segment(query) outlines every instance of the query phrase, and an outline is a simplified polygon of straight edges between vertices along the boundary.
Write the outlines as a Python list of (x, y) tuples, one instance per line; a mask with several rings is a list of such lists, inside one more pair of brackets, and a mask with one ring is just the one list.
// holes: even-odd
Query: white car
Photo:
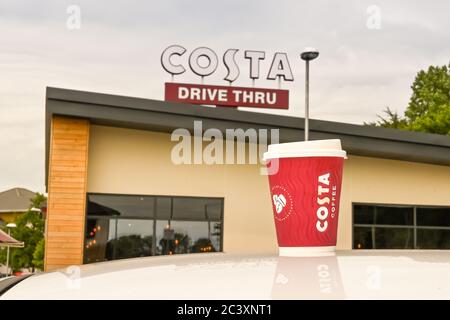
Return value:
[(0, 299), (178, 299), (368, 299), (450, 299), (450, 251), (391, 251), (359, 250), (357, 251), (338, 251), (335, 255), (311, 257), (280, 257), (273, 255), (235, 255), (223, 253), (196, 254), (150, 257), (122, 260), (71, 267), (62, 270), (38, 274), (23, 278), (10, 278), (0, 282)]

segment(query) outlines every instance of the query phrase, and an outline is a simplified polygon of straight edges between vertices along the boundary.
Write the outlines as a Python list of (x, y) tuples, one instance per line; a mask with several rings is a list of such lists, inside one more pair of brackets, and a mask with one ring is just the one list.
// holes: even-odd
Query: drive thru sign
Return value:
[(253, 88), (226, 86), (216, 86), (176, 83), (165, 83), (165, 101), (181, 102), (185, 103), (210, 105), (251, 107), (262, 108), (288, 109), (289, 103), (289, 90), (271, 89)]

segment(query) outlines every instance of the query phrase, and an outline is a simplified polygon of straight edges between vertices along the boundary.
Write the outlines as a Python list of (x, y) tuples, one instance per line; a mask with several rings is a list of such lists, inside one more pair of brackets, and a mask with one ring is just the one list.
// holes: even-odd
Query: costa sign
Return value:
[[(165, 83), (165, 100), (168, 101), (236, 107), (238, 106), (264, 108), (288, 109), (289, 103), (289, 90), (262, 88), (233, 87), (232, 83), (238, 79), (241, 72), (236, 57), (239, 49), (228, 49), (223, 53), (222, 61), (227, 70), (224, 80), (228, 81), (230, 86), (214, 86), (199, 84)], [(188, 54), (184, 47), (177, 45), (172, 45), (165, 49), (161, 56), (162, 68), (173, 76), (185, 73), (188, 65), (191, 71), (202, 78), (212, 75), (217, 69), (219, 64), (219, 59), (216, 53), (210, 48), (200, 47), (193, 50)], [(265, 76), (268, 80), (290, 81), (294, 80), (287, 53), (278, 52), (273, 55), (270, 68)], [(265, 52), (261, 51), (245, 50), (244, 57), (249, 63), (249, 78), (254, 81), (261, 78), (260, 62), (266, 58)]]
[[(204, 47), (200, 47), (193, 50), (190, 54), (188, 60), (191, 71), (202, 77), (208, 76), (214, 73), (218, 67), (219, 61), (217, 54), (211, 49)], [(287, 54), (278, 52), (273, 55), (271, 66), (266, 77), (269, 80), (275, 80), (281, 78), (286, 81), (293, 81), (294, 79), (290, 66)], [(161, 57), (161, 62), (164, 69), (169, 73), (173, 75), (183, 74), (186, 70), (185, 66), (182, 63), (175, 61), (174, 56), (182, 57), (187, 51), (183, 46), (173, 45), (164, 50)], [(228, 72), (224, 80), (232, 83), (240, 76), (240, 69), (236, 61), (236, 53), (240, 50), (236, 49), (228, 49), (223, 55), (223, 62)], [(265, 59), (265, 52), (261, 51), (254, 51), (248, 50), (244, 52), (244, 56), (249, 62), (249, 77), (254, 80), (260, 79), (260, 61)], [(200, 64), (199, 59), (204, 59), (207, 64)]]

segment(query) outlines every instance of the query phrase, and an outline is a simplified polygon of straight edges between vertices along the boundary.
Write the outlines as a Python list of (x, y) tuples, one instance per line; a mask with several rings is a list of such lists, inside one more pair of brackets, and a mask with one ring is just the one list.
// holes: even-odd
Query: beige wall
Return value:
[[(168, 134), (98, 126), (91, 126), (88, 175), (88, 192), (132, 194), (208, 196), (225, 198), (224, 235), (224, 250), (228, 252), (276, 252), (276, 243), (267, 178), (259, 174), (260, 165), (173, 165), (170, 157), (173, 144)], [(361, 157), (351, 156), (345, 162), (338, 241), (338, 249), (348, 249), (352, 248), (351, 215), (351, 202), (359, 202), (405, 204), (419, 204), (450, 205), (450, 167), (438, 166), (408, 162)]]
[[(253, 252), (258, 253), (276, 251), (276, 244), (267, 177), (259, 174), (260, 166), (254, 165), (174, 165), (171, 160), (171, 151), (176, 142), (170, 142), (170, 135), (161, 133), (97, 126), (91, 126), (88, 177), (88, 192), (133, 194), (225, 197), (224, 220), (224, 250), (228, 252)], [(248, 243), (252, 243), (252, 248), (248, 247)]]
[(395, 204), (436, 205), (450, 205), (450, 166), (442, 166), (410, 162), (355, 156), (351, 156), (345, 162), (342, 194), (341, 198), (338, 243), (338, 248), (347, 249), (352, 248), (352, 202)]

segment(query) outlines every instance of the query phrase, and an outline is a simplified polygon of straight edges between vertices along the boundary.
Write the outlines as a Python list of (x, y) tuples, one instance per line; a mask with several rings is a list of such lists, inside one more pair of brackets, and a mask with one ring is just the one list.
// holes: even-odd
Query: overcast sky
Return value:
[[(450, 61), (450, 1), (316, 1), (242, 1), (167, 0), (161, 1), (78, 1), (0, 0), (0, 190), (18, 186), (44, 192), (44, 118), (45, 86), (51, 86), (156, 99), (163, 99), (163, 83), (171, 78), (160, 66), (160, 54), (168, 45), (180, 44), (190, 51), (200, 46), (210, 47), (221, 57), (225, 50), (231, 48), (241, 49), (236, 56), (241, 68), (240, 78), (233, 84), (246, 86), (251, 84), (248, 74), (248, 62), (242, 56), (244, 50), (260, 50), (266, 52), (266, 58), (261, 65), (262, 78), (266, 76), (274, 51), (287, 52), (295, 79), (293, 83), (282, 83), (282, 87), (290, 90), (290, 110), (279, 113), (303, 117), (304, 83), (304, 65), (298, 56), (304, 47), (313, 46), (320, 50), (320, 57), (311, 64), (311, 118), (360, 124), (375, 119), (384, 107), (389, 106), (401, 112), (406, 108), (411, 91), (410, 86), (417, 72), (431, 65), (444, 65)], [(68, 5), (77, 5), (81, 11), (81, 29), (67, 28)], [(225, 84), (226, 67), (220, 65), (215, 74), (205, 79), (207, 84)], [(176, 81), (199, 82), (199, 78), (188, 69), (185, 74), (176, 77)], [(276, 82), (258, 80), (255, 86), (277, 88)]]

